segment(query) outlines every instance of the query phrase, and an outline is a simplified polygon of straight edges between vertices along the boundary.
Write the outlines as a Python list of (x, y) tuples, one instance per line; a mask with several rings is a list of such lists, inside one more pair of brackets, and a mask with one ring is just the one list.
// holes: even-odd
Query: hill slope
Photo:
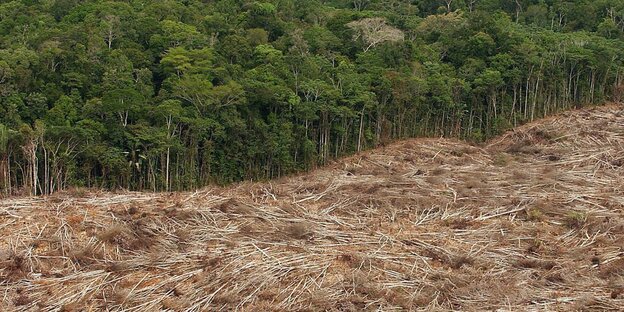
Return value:
[(167, 195), (136, 193), (60, 194), (47, 198), (14, 198), (0, 201), (0, 263), (2, 310), (76, 311), (94, 309), (149, 311), (161, 309), (198, 311), (215, 310), (362, 310), (439, 309), (566, 310), (577, 308), (615, 311), (624, 305), (624, 107), (611, 106), (570, 112), (516, 129), (480, 148), (446, 139), (414, 139), (352, 157), (315, 172), (268, 183), (245, 183), (230, 187)]

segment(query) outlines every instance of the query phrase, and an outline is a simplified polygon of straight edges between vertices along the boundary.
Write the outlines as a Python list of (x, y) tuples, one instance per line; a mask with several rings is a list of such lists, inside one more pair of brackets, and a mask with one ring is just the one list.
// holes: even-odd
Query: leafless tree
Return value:
[(445, 3), (447, 8), (447, 13), (450, 13), (451, 11), (451, 6), (454, 0), (444, 0)]
[(370, 2), (370, 0), (352, 0), (353, 5), (356, 10), (358, 11), (362, 11)]
[(102, 23), (103, 31), (105, 40), (109, 49), (111, 49), (113, 41), (118, 37), (118, 32), (120, 25), (120, 20), (118, 16), (111, 15), (107, 15), (103, 18)]
[(468, 4), (469, 12), (472, 12), (474, 10), (475, 6), (478, 1), (479, 0), (467, 0)]
[(522, 4), (521, 4), (519, 0), (515, 0), (516, 8), (516, 22), (520, 21), (519, 20), (519, 16), (521, 12), (523, 12)]
[(364, 43), (364, 52), (366, 52), (370, 49), (384, 42), (396, 42), (404, 40), (404, 34), (402, 31), (387, 24), (385, 18), (367, 18), (360, 20), (351, 22), (346, 25), (355, 31), (354, 40), (362, 39)]

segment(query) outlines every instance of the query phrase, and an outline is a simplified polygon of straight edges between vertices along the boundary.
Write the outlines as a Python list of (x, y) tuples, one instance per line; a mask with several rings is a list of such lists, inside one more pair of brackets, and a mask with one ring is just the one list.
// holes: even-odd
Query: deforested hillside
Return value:
[(91, 192), (80, 190), (50, 196), (13, 198), (0, 201), (0, 291), (3, 311), (233, 311), (309, 311), (488, 310), (519, 311), (620, 310), (624, 304), (624, 109), (618, 105), (572, 111), (515, 129), (480, 146), (449, 139), (411, 139), (341, 160), (315, 172), (264, 183), (244, 183), (222, 188), (207, 188), (196, 192), (164, 194)]

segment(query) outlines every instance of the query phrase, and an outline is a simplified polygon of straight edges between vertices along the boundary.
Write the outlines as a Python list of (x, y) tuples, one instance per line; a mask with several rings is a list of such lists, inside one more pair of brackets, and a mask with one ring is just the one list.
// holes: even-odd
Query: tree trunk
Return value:
[(166, 191), (169, 192), (170, 190), (170, 147), (167, 147), (166, 162)]
[(360, 121), (358, 135), (357, 152), (361, 152), (362, 148), (362, 143), (363, 129), (364, 113), (364, 109), (363, 109), (360, 114)]

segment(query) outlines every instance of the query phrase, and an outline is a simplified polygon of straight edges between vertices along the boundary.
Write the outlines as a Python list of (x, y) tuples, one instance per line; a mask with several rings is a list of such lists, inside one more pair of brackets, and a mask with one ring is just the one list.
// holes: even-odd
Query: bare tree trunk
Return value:
[(50, 181), (50, 174), (48, 156), (48, 152), (42, 141), (42, 147), (44, 159), (44, 179), (43, 194), (46, 195), (50, 193), (49, 187)]
[(170, 190), (170, 147), (167, 148), (166, 163), (166, 191), (169, 192)]
[(511, 114), (511, 118), (513, 122), (514, 127), (517, 126), (516, 115), (516, 111), (515, 113), (517, 101), (517, 87), (514, 83), (513, 90), (513, 98)]
[(363, 130), (364, 112), (364, 108), (361, 112), (358, 136), (357, 152), (360, 152), (362, 149), (362, 142)]
[(543, 61), (540, 65), (540, 69), (538, 73), (536, 82), (535, 87), (535, 91), (534, 91), (532, 107), (531, 117), (531, 121), (535, 120), (534, 119), (537, 103), (538, 99), (539, 87), (542, 75)]
[(36, 155), (36, 151), (37, 149), (36, 145), (34, 145), (31, 150), (31, 156), (30, 154), (31, 159), (32, 169), (32, 184), (33, 188), (32, 191), (32, 195), (36, 195), (37, 194), (38, 180), (38, 163)]
[(519, 15), (522, 11), (522, 6), (520, 2), (518, 1), (520, 0), (515, 0), (516, 6), (516, 22), (519, 22)]
[(468, 3), (469, 12), (472, 12), (474, 9), (475, 3), (476, 5), (477, 0), (469, 0)]
[(2, 184), (0, 188), (0, 192), (1, 191), (7, 195), (8, 193), (8, 184), (9, 186), (8, 178), (8, 174), (6, 156), (3, 155), (0, 159), (0, 171), (2, 175)]
[(447, 13), (450, 13), (451, 12), (451, 8), (452, 2), (455, 0), (445, 0), (445, 2), (447, 9)]
[(532, 65), (529, 71), (529, 74), (527, 78), (526, 85), (524, 101), (525, 101), (524, 106), (524, 119), (526, 120), (528, 117), (528, 107), (529, 91), (530, 81), (533, 71), (533, 65)]
[(7, 155), (7, 166), (8, 184), (8, 194), (10, 195), (12, 194), (12, 190), (11, 171), (11, 155), (10, 151)]
[(593, 70), (591, 72), (590, 92), (590, 102), (592, 103), (594, 102), (595, 86), (596, 76), (596, 72), (597, 71)]

